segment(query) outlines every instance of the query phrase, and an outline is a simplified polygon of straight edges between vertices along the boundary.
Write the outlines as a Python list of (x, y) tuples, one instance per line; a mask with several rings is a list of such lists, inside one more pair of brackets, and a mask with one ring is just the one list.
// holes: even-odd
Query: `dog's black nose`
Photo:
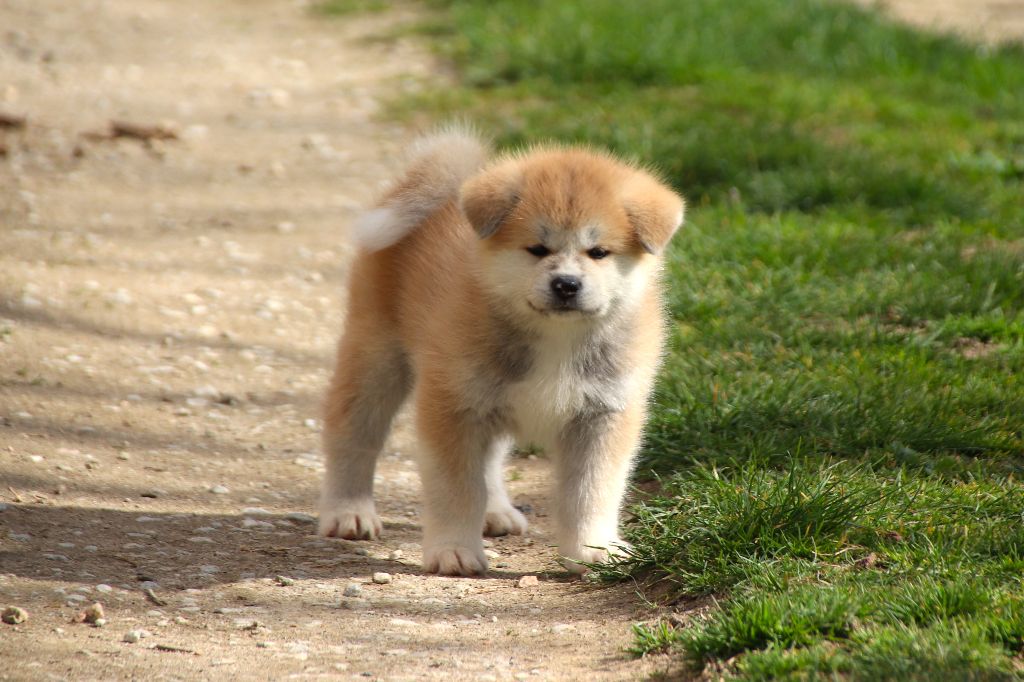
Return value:
[(582, 288), (582, 284), (579, 278), (574, 276), (557, 276), (551, 280), (550, 285), (555, 295), (562, 301), (568, 301), (574, 298)]

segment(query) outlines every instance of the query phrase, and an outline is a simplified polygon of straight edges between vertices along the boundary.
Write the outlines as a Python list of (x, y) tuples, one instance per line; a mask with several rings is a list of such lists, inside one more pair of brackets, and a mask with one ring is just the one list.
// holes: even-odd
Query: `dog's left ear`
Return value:
[(646, 173), (638, 171), (626, 182), (621, 195), (622, 204), (640, 246), (650, 254), (658, 254), (665, 248), (673, 235), (683, 222), (685, 210), (685, 201), (680, 196)]

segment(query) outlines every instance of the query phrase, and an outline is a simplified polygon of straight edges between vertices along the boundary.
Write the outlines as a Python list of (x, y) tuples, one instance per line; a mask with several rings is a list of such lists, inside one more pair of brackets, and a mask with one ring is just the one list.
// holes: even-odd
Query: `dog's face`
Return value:
[(659, 255), (683, 220), (683, 200), (646, 173), (602, 155), (579, 150), (553, 150), (503, 160), (465, 183), (461, 193), (461, 207), (481, 239), (480, 276), (489, 293), (518, 312), (552, 318), (573, 319), (599, 318), (639, 301)]

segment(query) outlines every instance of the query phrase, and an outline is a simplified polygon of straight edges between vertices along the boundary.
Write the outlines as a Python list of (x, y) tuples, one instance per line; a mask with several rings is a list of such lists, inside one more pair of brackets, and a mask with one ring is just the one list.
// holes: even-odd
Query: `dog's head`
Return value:
[(649, 174), (599, 153), (576, 149), (557, 149), (536, 151), (503, 159), (463, 184), (460, 199), (463, 212), (481, 238), (481, 277), (489, 293), (515, 309), (529, 314), (570, 319), (600, 318), (612, 311), (639, 301), (658, 259), (684, 218), (684, 200)]

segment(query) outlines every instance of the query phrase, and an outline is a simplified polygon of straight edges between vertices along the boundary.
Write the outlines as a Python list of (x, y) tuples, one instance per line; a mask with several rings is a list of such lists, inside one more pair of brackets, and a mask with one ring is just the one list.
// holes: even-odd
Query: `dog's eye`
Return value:
[(593, 247), (587, 251), (587, 255), (591, 258), (595, 260), (602, 259), (609, 255), (610, 252), (600, 247)]
[(542, 244), (537, 244), (529, 247), (526, 247), (526, 251), (535, 256), (539, 258), (543, 258), (551, 253), (549, 249)]

